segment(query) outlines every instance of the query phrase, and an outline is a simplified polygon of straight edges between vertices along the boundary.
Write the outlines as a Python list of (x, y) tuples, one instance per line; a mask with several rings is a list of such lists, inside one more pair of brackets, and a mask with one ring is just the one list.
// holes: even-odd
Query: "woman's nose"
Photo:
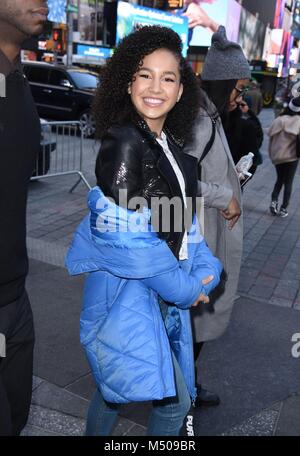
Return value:
[(161, 82), (159, 78), (153, 78), (151, 82), (152, 82), (150, 87), (151, 91), (157, 93), (161, 92)]

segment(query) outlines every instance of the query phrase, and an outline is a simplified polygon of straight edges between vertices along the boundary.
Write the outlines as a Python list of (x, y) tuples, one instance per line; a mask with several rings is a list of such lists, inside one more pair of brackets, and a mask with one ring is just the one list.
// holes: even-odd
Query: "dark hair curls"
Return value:
[(127, 120), (136, 121), (138, 116), (128, 93), (128, 88), (144, 57), (159, 49), (167, 49), (177, 57), (179, 64), (181, 79), (184, 89), (180, 100), (168, 114), (165, 125), (168, 130), (176, 139), (184, 140), (191, 130), (199, 108), (199, 84), (190, 66), (182, 56), (182, 43), (179, 35), (169, 28), (158, 26), (145, 26), (125, 37), (121, 42), (115, 52), (101, 72), (100, 79), (100, 84), (97, 90), (93, 106), (96, 123), (97, 137), (101, 138), (106, 131), (114, 124), (119, 124)]

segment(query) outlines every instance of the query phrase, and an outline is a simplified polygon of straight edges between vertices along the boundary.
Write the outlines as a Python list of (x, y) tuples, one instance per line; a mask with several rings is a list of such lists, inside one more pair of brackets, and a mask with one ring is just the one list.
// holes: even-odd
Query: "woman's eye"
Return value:
[(167, 77), (166, 79), (165, 77), (165, 81), (168, 82), (173, 82), (174, 84), (175, 80), (172, 78)]
[(140, 77), (148, 79), (150, 76), (147, 74), (139, 74)]

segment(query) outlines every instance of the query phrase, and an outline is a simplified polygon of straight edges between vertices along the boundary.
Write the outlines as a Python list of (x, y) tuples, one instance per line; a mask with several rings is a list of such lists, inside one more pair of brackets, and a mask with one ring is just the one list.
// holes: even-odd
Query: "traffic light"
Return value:
[(64, 43), (63, 30), (60, 28), (54, 28), (53, 31), (53, 39), (55, 50), (60, 53), (64, 51)]

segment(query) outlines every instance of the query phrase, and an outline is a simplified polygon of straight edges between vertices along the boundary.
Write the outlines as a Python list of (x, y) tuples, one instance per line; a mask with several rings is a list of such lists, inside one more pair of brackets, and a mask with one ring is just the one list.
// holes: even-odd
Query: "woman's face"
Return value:
[(236, 85), (231, 94), (228, 107), (229, 112), (230, 112), (236, 109), (239, 103), (241, 103), (246, 92), (245, 89), (248, 87), (249, 81), (248, 79), (242, 79), (237, 81)]
[(160, 135), (162, 128), (167, 116), (181, 96), (183, 91), (183, 86), (180, 81), (179, 63), (175, 56), (167, 49), (159, 49), (143, 58), (142, 64), (136, 74), (135, 74), (128, 90), (130, 94), (132, 103), (139, 114), (146, 122), (151, 130)]

